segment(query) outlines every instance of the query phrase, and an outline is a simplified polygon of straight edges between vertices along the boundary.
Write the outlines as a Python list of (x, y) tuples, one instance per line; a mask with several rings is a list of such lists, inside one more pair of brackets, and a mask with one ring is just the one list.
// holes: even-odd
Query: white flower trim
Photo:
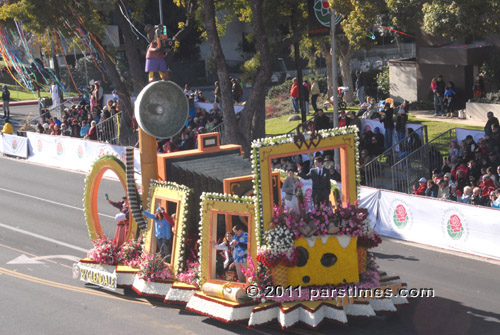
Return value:
[(344, 305), (343, 308), (347, 316), (355, 316), (372, 317), (376, 315), (375, 311), (374, 310), (371, 305), (372, 304), (360, 303), (352, 303), (354, 304)]
[(166, 295), (164, 302), (179, 303), (188, 303), (189, 301), (197, 291), (192, 289), (188, 289), (188, 290), (175, 287), (171, 287), (167, 294)]
[(233, 307), (220, 304), (214, 301), (205, 299), (195, 294), (189, 301), (185, 309), (204, 315), (228, 322), (233, 322), (245, 320), (248, 320), (252, 311), (255, 306), (254, 305), (246, 306), (235, 306)]
[(253, 310), (251, 314), (249, 319), (248, 326), (251, 327), (260, 325), (265, 324), (278, 319), (280, 311), (280, 307), (278, 304), (278, 306), (266, 309), (261, 309)]
[(134, 273), (128, 273), (118, 272), (116, 273), (117, 279), (117, 286), (125, 286), (129, 287), (132, 286), (135, 280), (136, 274)]
[[(258, 205), (256, 208), (256, 227), (258, 240), (261, 240), (261, 235), (264, 231), (264, 227), (262, 205), (262, 191), (260, 159), (260, 152), (259, 148), (272, 146), (281, 144), (294, 143), (294, 133), (253, 140), (252, 145), (252, 150), (250, 158), (252, 163), (253, 172), (254, 176), (253, 180), (254, 192)], [(323, 138), (327, 138), (342, 135), (354, 135), (354, 142), (355, 160), (356, 188), (357, 200), (361, 199), (359, 189), (361, 180), (359, 158), (359, 145), (358, 128), (355, 126), (347, 126), (349, 127), (336, 128), (317, 131)]]
[(139, 294), (158, 297), (165, 297), (170, 289), (172, 283), (149, 282), (147, 280), (141, 279), (136, 276), (132, 286), (135, 291)]
[(397, 309), (391, 299), (370, 299), (369, 302), (371, 306), (375, 312), (395, 312), (398, 310)]

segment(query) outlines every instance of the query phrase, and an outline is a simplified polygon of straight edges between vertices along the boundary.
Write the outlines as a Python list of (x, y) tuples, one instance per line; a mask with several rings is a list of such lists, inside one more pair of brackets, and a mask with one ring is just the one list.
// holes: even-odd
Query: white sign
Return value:
[(360, 206), (367, 208), (370, 214), (369, 218), (376, 231), (382, 235), (400, 239), (468, 253), (491, 258), (500, 259), (500, 250), (497, 245), (500, 238), (500, 227), (499, 220), (500, 210), (488, 207), (467, 205), (461, 203), (420, 196), (411, 195), (383, 190), (361, 187), (360, 199)]
[(111, 289), (117, 289), (117, 281), (116, 270), (112, 273), (105, 271), (100, 270), (93, 267), (89, 267), (79, 263), (80, 280), (89, 283), (103, 287)]
[[(89, 172), (97, 159), (105, 155), (112, 155), (118, 157), (125, 165), (126, 161), (125, 147), (94, 141), (62, 136), (45, 135), (29, 132), (27, 133), (29, 153), (28, 161), (76, 171)], [(140, 154), (138, 149), (135, 149), (134, 158), (134, 167), (136, 174), (135, 178), (140, 180)]]
[(4, 154), (24, 158), (26, 159), (28, 155), (28, 141), (26, 137), (16, 136), (17, 135), (2, 134), (2, 151)]

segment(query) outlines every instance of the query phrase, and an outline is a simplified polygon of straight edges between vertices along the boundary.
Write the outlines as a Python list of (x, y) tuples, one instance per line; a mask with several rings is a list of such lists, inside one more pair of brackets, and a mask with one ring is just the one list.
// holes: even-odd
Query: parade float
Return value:
[[(352, 127), (315, 131), (313, 124), (299, 125), (296, 133), (256, 140), (252, 144), (250, 159), (245, 159), (241, 147), (236, 145), (221, 145), (218, 133), (198, 134), (197, 149), (165, 154), (156, 154), (156, 138), (166, 138), (177, 134), (185, 124), (187, 116), (187, 101), (181, 88), (169, 81), (158, 81), (145, 87), (136, 101), (135, 113), (139, 124), (142, 179), (142, 196), (138, 193), (133, 171), (133, 150), (127, 150), (126, 165), (117, 157), (105, 156), (98, 160), (87, 177), (84, 201), (87, 226), (94, 246), (87, 256), (74, 266), (74, 278), (110, 289), (130, 288), (140, 295), (160, 298), (169, 304), (180, 304), (188, 310), (228, 323), (244, 321), (251, 327), (276, 322), (284, 329), (300, 323), (315, 327), (328, 320), (346, 325), (349, 317), (371, 317), (382, 313), (395, 312), (397, 305), (407, 303), (407, 299), (388, 295), (405, 286), (399, 278), (389, 276), (378, 268), (375, 257), (369, 250), (381, 243), (380, 237), (369, 226), (367, 210), (357, 206), (359, 179), (357, 127)], [(285, 209), (281, 197), (282, 178), (279, 171), (272, 170), (272, 159), (337, 149), (340, 156), (342, 188), (336, 197), (331, 191), (330, 202), (335, 205), (313, 206), (304, 189), (299, 211)], [(129, 210), (127, 238), (118, 245), (104, 235), (97, 212), (97, 201), (99, 184), (106, 170), (114, 171), (126, 191)], [(217, 247), (226, 235), (235, 230), (238, 239), (238, 227), (242, 228), (246, 249), (246, 267), (243, 280), (225, 263)], [(159, 255), (154, 220), (143, 218), (142, 210), (152, 213), (162, 208), (172, 216), (171, 254), (165, 258)]]

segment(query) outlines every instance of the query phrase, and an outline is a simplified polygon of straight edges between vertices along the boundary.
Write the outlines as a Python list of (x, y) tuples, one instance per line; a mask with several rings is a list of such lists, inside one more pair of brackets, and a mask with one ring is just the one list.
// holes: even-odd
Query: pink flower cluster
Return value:
[(128, 240), (122, 245), (118, 254), (118, 262), (131, 267), (138, 267), (140, 262), (140, 258), (142, 254), (142, 247), (141, 240)]
[(140, 258), (138, 276), (141, 279), (147, 280), (148, 282), (158, 280), (162, 280), (172, 278), (174, 277), (170, 269), (169, 265), (165, 263), (160, 253), (151, 254), (145, 251)]
[(186, 265), (188, 269), (184, 271), (177, 274), (177, 280), (191, 285), (195, 285), (198, 286), (199, 273), (200, 265), (199, 261), (193, 262), (188, 260)]
[(94, 247), (88, 252), (87, 256), (99, 264), (113, 265), (117, 264), (118, 258), (118, 248), (109, 238), (105, 237), (101, 237), (96, 240), (92, 241)]

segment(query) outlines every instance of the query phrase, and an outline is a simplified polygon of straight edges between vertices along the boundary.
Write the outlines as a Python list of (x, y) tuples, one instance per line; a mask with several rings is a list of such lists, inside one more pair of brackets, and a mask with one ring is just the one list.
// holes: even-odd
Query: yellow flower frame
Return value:
[[(248, 225), (247, 229), (248, 235), (248, 247), (247, 254), (256, 260), (257, 248), (257, 238), (255, 232), (255, 205), (253, 201), (248, 201), (240, 202), (233, 197), (229, 198), (219, 199), (202, 198), (201, 207), (200, 251), (200, 262), (201, 266), (200, 281), (200, 288), (206, 281), (221, 284), (226, 283), (226, 281), (214, 279), (211, 275), (215, 273), (215, 263), (216, 251), (214, 247), (215, 241), (217, 234), (217, 215), (222, 214), (244, 216), (248, 217)], [(245, 286), (245, 283), (233, 283), (237, 286)]]
[[(184, 240), (186, 229), (185, 222), (187, 218), (187, 207), (190, 190), (184, 186), (178, 185), (172, 185), (168, 183), (163, 183), (153, 182), (150, 187), (150, 193), (149, 212), (154, 214), (156, 209), (155, 205), (157, 200), (176, 203), (176, 209), (175, 226), (173, 229), (173, 235), (171, 261), (171, 269), (174, 275), (183, 270)], [(156, 250), (156, 241), (153, 237), (154, 224), (152, 219), (147, 219), (148, 224), (145, 239), (145, 249), (150, 253), (154, 253)]]
[(265, 230), (270, 228), (269, 224), (272, 219), (273, 200), (272, 197), (272, 159), (313, 152), (336, 149), (340, 149), (341, 179), (342, 177), (342, 197), (345, 206), (348, 202), (352, 204), (357, 200), (357, 160), (356, 156), (357, 140), (357, 127), (352, 128), (350, 127), (344, 130), (334, 129), (335, 132), (320, 132), (323, 137), (316, 146), (312, 145), (309, 149), (299, 149), (295, 143), (287, 138), (279, 139), (269, 144), (265, 142), (258, 142), (253, 144), (254, 156), (257, 153), (258, 162), (260, 167), (255, 178), (255, 185), (261, 187), (261, 192), (258, 192), (258, 202), (262, 210), (261, 214), (261, 221)]

